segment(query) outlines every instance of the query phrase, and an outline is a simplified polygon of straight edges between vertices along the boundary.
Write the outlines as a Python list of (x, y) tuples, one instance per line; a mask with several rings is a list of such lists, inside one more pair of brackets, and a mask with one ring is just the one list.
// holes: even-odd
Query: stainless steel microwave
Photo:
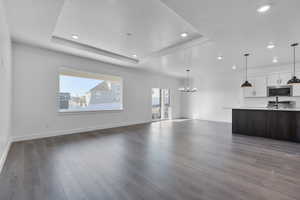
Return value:
[(283, 85), (285, 86), (271, 86), (267, 87), (267, 95), (268, 97), (281, 96), (292, 96), (292, 90), (293, 90), (292, 86), (288, 85)]

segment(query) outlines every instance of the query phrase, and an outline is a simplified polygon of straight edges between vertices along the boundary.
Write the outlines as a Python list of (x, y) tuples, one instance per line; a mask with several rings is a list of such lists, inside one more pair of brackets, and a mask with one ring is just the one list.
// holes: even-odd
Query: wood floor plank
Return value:
[(0, 200), (25, 200), (29, 199), (58, 200), (150, 200), (154, 199), (161, 200), (200, 200), (240, 199), (275, 200), (297, 200), (300, 196), (300, 145), (295, 143), (231, 134), (231, 124), (194, 120), (175, 120), (103, 130), (71, 135), (21, 142), (13, 144), (0, 177)]

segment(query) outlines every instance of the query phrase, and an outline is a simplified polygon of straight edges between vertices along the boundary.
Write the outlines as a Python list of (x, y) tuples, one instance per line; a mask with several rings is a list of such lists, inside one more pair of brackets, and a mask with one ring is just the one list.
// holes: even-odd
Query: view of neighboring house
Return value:
[(68, 109), (69, 107), (69, 102), (71, 98), (71, 94), (69, 93), (60, 92), (59, 95), (59, 109)]
[(121, 92), (121, 87), (119, 83), (115, 83), (107, 81), (104, 81), (102, 82), (90, 90), (86, 95), (86, 100), (88, 105), (108, 104), (109, 103), (116, 103), (120, 102)]
[(112, 107), (110, 108), (116, 107), (120, 103), (121, 99), (121, 87), (120, 83), (116, 83), (108, 81), (103, 81), (97, 85), (93, 88), (88, 91), (85, 95), (81, 96), (73, 96), (69, 93), (61, 92), (59, 98), (60, 102), (59, 103), (59, 108), (62, 109), (77, 109), (89, 107), (107, 107), (105, 108)]
[(79, 97), (71, 97), (70, 103), (70, 107), (86, 107), (87, 105), (86, 101), (86, 97), (85, 96), (81, 96)]

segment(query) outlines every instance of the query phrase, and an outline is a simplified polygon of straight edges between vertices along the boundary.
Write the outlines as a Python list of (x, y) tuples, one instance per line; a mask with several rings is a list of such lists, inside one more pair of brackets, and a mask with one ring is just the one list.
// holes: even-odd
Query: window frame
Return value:
[[(69, 68), (64, 67), (60, 67), (58, 71), (57, 76), (58, 82), (57, 95), (57, 112), (60, 113), (78, 113), (99, 112), (114, 112), (123, 111), (124, 109), (123, 95), (124, 95), (123, 91), (124, 87), (124, 82), (122, 77), (117, 75), (110, 75), (97, 72), (86, 71)], [(112, 109), (99, 109), (87, 110), (81, 109), (83, 110), (77, 109), (70, 109), (66, 110), (60, 109), (60, 77), (61, 75), (72, 76), (79, 78), (86, 78), (104, 80), (110, 80), (108, 81), (114, 80), (119, 81), (121, 85), (120, 93), (120, 108)], [(79, 75), (81, 74), (82, 76)]]

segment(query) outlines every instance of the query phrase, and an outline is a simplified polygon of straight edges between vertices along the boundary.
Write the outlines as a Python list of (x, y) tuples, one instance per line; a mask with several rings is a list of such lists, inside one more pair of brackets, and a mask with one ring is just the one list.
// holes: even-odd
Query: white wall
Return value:
[[(70, 55), (39, 48), (18, 43), (13, 43), (13, 65), (14, 69), (13, 74), (14, 83), (13, 92), (13, 137), (18, 139), (63, 134), (110, 127), (116, 127), (124, 125), (147, 122), (151, 121), (151, 88), (156, 87), (171, 88), (172, 117), (175, 118), (180, 117), (180, 93), (176, 90), (180, 85), (180, 80), (169, 77), (151, 73), (136, 69), (130, 69)], [(123, 90), (124, 96), (123, 100), (124, 106), (124, 111), (106, 111), (79, 113), (57, 113), (57, 106), (58, 78), (58, 71), (60, 67), (69, 67), (74, 69), (120, 76), (123, 78), (124, 88)]]
[(5, 155), (8, 148), (7, 148), (10, 135), (11, 113), (11, 55), (11, 43), (9, 33), (8, 25), (6, 21), (5, 11), (3, 7), (3, 2), (0, 0), (0, 170), (1, 172), (1, 167), (4, 161)]
[[(191, 94), (186, 94), (182, 99), (182, 115), (185, 117), (190, 118), (207, 120), (216, 121), (231, 122), (231, 109), (225, 109), (225, 107), (230, 107), (237, 106), (242, 104), (242, 90), (240, 89), (241, 75), (240, 73), (236, 71), (226, 73), (213, 73), (205, 74), (205, 76), (198, 75), (195, 77), (193, 77), (194, 81), (194, 86), (198, 88), (198, 92)], [(183, 107), (186, 108), (184, 111)]]

